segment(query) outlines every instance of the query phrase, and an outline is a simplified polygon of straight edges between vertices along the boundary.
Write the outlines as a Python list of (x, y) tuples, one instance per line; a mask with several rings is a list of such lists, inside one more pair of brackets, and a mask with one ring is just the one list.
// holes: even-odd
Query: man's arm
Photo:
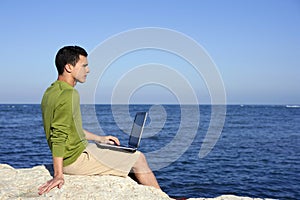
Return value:
[(55, 187), (57, 187), (60, 189), (64, 183), (63, 168), (63, 158), (61, 157), (53, 157), (53, 161), (54, 175), (53, 179), (52, 179), (48, 181), (43, 185), (39, 187), (39, 195), (41, 195), (48, 192)]
[(87, 140), (97, 141), (103, 143), (113, 144), (120, 145), (120, 141), (116, 137), (112, 136), (100, 136), (92, 133), (86, 130), (84, 130), (85, 135)]

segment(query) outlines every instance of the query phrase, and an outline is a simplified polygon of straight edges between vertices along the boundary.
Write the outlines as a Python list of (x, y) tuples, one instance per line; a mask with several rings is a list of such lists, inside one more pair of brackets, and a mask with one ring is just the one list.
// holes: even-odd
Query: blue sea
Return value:
[[(174, 197), (214, 197), (225, 194), (264, 198), (287, 199), (300, 199), (300, 107), (284, 105), (228, 105), (227, 107), (225, 123), (221, 134), (212, 150), (203, 158), (199, 158), (199, 152), (211, 120), (211, 105), (199, 105), (200, 112), (199, 116), (189, 116), (191, 121), (198, 118), (200, 122), (195, 136), (187, 149), (182, 149), (180, 145), (172, 152), (182, 152), (178, 159), (161, 168), (154, 171), (160, 185), (165, 192)], [(0, 108), (0, 163), (8, 164), (16, 168), (25, 168), (52, 163), (51, 155), (46, 142), (42, 124), (40, 105), (14, 105), (2, 104)], [(145, 129), (145, 137), (142, 138), (140, 150), (147, 154), (163, 148), (174, 140), (180, 127), (186, 137), (181, 138), (183, 142), (192, 133), (189, 126), (181, 126), (182, 109), (181, 105), (162, 105), (158, 111), (162, 114), (153, 112), (147, 121)], [(125, 120), (121, 125), (115, 121), (116, 115), (120, 120), (129, 116), (133, 117), (136, 111), (149, 111), (152, 105), (122, 105), (116, 108), (117, 113), (114, 117), (111, 105), (81, 105), (84, 129), (95, 131), (100, 135), (111, 134), (119, 137), (122, 143), (126, 143), (129, 136), (122, 131), (129, 131), (132, 124)], [(96, 123), (92, 120), (91, 111), (96, 110)], [(165, 117), (163, 122), (154, 120), (160, 119), (160, 115)], [(101, 127), (101, 132), (97, 129), (97, 125)], [(168, 154), (162, 155), (168, 160)], [(187, 110), (192, 108), (185, 106)], [(147, 127), (151, 122), (151, 128)]]

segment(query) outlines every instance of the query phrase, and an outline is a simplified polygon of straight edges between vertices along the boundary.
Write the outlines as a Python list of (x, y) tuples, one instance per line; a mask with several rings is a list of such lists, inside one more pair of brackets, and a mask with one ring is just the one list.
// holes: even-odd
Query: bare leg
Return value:
[(132, 169), (138, 181), (143, 185), (152, 186), (158, 189), (161, 189), (152, 171), (149, 167), (146, 159), (143, 153), (141, 153), (137, 161), (134, 165)]

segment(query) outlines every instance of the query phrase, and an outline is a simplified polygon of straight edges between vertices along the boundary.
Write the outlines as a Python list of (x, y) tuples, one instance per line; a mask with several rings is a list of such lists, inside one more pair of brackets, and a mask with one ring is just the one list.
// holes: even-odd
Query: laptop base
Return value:
[(129, 153), (132, 153), (137, 152), (135, 151), (138, 149), (134, 148), (123, 146), (114, 145), (108, 144), (103, 143), (95, 142), (98, 148), (113, 150), (118, 151)]

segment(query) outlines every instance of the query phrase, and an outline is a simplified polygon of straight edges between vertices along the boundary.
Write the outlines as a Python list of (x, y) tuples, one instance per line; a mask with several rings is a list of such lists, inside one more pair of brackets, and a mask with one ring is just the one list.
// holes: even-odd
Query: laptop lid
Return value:
[(128, 143), (128, 146), (134, 148), (138, 148), (139, 146), (142, 134), (146, 119), (147, 115), (147, 112), (137, 112), (135, 116), (134, 122), (132, 128), (130, 136)]

